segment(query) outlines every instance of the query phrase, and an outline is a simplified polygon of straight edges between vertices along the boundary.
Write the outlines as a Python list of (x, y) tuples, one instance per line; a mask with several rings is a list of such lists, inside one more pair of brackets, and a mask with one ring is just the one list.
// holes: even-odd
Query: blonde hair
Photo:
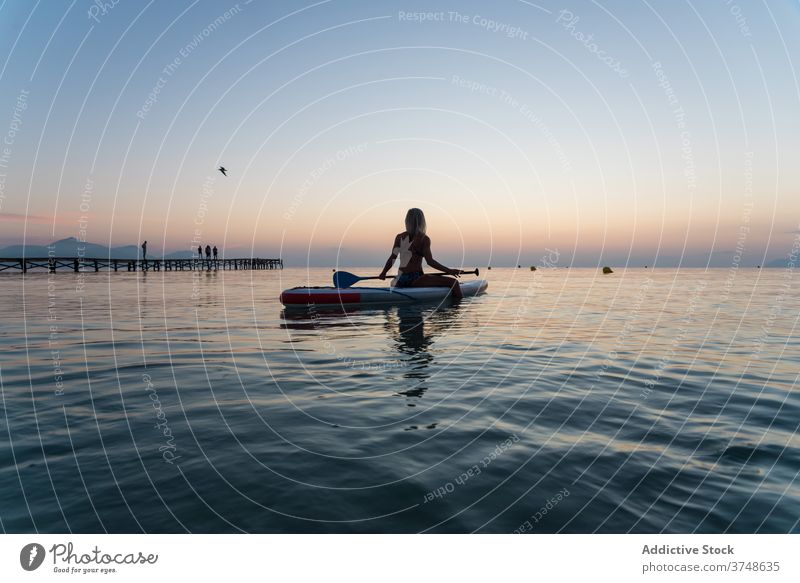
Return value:
[(405, 224), (406, 230), (412, 238), (418, 235), (426, 235), (426, 220), (423, 211), (418, 208), (412, 208), (408, 210), (405, 219)]

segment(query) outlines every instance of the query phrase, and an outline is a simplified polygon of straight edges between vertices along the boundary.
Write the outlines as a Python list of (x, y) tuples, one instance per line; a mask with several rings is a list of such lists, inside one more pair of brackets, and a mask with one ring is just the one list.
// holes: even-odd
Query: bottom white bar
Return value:
[(0, 581), (94, 580), (115, 581), (171, 581), (189, 576), (209, 580), (224, 576), (224, 583), (240, 580), (290, 581), (361, 582), (453, 581), (462, 582), (579, 580), (620, 582), (677, 579), (715, 581), (799, 581), (798, 538), (794, 535), (344, 535), (4, 535), (0, 537)]

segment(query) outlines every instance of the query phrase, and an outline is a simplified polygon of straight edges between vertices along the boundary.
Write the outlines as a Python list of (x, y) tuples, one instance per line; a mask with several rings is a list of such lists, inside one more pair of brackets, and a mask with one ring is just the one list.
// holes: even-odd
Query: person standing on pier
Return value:
[(147, 264), (146, 263), (147, 241), (145, 240), (142, 244), (141, 246), (142, 250), (142, 259), (145, 264)]
[(200, 259), (202, 259), (203, 255), (202, 247), (199, 245), (197, 249), (198, 257)]
[(205, 250), (206, 259), (208, 266), (209, 271), (211, 267), (211, 261), (210, 263), (211, 255), (211, 249), (210, 245), (206, 245)]
[(213, 254), (214, 262), (216, 263), (218, 260), (218, 250), (216, 246), (216, 244), (213, 248)]

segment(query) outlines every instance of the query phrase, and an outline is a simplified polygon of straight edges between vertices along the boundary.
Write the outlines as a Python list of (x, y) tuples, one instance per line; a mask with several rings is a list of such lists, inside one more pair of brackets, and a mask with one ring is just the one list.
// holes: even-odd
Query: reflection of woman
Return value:
[(424, 274), (422, 270), (422, 258), (431, 267), (449, 275), (459, 276), (460, 271), (456, 269), (451, 269), (434, 260), (431, 250), (431, 240), (426, 234), (426, 223), (423, 211), (417, 208), (411, 208), (407, 213), (405, 220), (406, 231), (397, 235), (394, 241), (392, 252), (380, 274), (380, 279), (385, 279), (387, 273), (399, 255), (400, 260), (398, 270), (398, 276), (392, 284), (396, 287), (450, 287), (453, 299), (462, 299), (462, 293), (457, 279), (436, 274)]
[(425, 333), (425, 314), (431, 310), (424, 310), (421, 306), (410, 306), (399, 306), (396, 312), (398, 319), (397, 349), (402, 353), (412, 357), (421, 355), (424, 364), (433, 359), (428, 352), (428, 348), (433, 342), (433, 335)]
[[(430, 375), (429, 366), (434, 362), (434, 357), (428, 349), (433, 342), (433, 336), (425, 332), (424, 319), (424, 312), (419, 306), (401, 306), (396, 309), (399, 320), (397, 339), (397, 349), (404, 356), (402, 363), (404, 367), (402, 377), (407, 380), (398, 383), (398, 394), (411, 398), (421, 398), (427, 391), (427, 382)], [(414, 403), (408, 403), (411, 407)]]

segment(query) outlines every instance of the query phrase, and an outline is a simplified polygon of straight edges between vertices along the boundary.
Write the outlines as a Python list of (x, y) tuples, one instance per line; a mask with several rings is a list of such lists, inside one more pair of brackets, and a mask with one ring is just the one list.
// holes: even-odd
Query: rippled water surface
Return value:
[(514, 532), (797, 532), (800, 518), (800, 394), (797, 389), (800, 354), (798, 277), (787, 270), (627, 270), (604, 276), (591, 269), (489, 270), (489, 293), (456, 305), (423, 305), (338, 312), (285, 313), (276, 299), (281, 289), (301, 284), (326, 285), (331, 271), (288, 269), (281, 272), (38, 274), (0, 277), (2, 415), (0, 422), (0, 523), (4, 531), (145, 532)]

